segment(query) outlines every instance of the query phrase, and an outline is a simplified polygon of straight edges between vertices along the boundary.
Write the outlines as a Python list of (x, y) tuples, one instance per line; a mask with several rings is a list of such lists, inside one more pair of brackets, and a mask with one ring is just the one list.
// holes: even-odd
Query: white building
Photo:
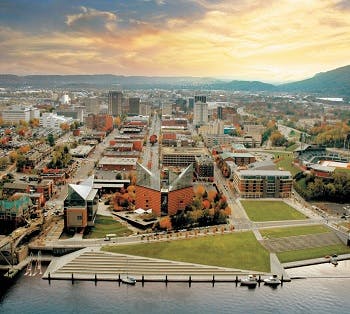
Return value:
[(70, 104), (71, 102), (71, 100), (69, 96), (65, 94), (66, 95), (62, 95), (62, 96), (59, 100), (60, 103), (63, 104)]
[(36, 108), (32, 107), (18, 106), (13, 106), (9, 108), (4, 110), (3, 109), (2, 115), (3, 121), (6, 123), (18, 123), (21, 121), (29, 122), (31, 119), (40, 117), (40, 110)]
[(60, 128), (61, 124), (66, 123), (70, 125), (74, 120), (72, 119), (74, 118), (68, 117), (60, 116), (55, 113), (43, 113), (41, 117), (40, 118), (40, 126), (44, 128)]
[(207, 135), (209, 134), (211, 135), (216, 134), (220, 135), (224, 134), (224, 121), (217, 119), (218, 120), (210, 121), (208, 124), (200, 126), (199, 130), (198, 128), (198, 133), (203, 135)]
[(202, 102), (199, 101), (194, 104), (193, 115), (193, 124), (196, 125), (204, 125), (208, 123), (208, 104), (203, 102)]

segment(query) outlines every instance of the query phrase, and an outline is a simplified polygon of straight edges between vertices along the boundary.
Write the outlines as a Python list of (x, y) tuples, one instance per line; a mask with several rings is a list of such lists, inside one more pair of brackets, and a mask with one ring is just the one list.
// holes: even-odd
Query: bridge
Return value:
[[(13, 263), (13, 259), (15, 250), (23, 239), (34, 232), (40, 230), (43, 224), (43, 218), (39, 218), (32, 221), (29, 227), (22, 227), (18, 228), (15, 230), (8, 236), (0, 240), (0, 256), (6, 261), (8, 265), (12, 265)], [(8, 251), (7, 247), (10, 247), (10, 255), (6, 257), (3, 253), (5, 247), (7, 252)]]

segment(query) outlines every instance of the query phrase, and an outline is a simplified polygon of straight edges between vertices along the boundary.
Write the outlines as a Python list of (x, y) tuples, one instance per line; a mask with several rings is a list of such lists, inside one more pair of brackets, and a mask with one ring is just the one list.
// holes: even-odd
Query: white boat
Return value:
[(338, 262), (336, 258), (337, 257), (331, 257), (330, 259), (330, 263), (331, 263), (335, 266), (339, 265), (338, 264)]
[(122, 277), (121, 281), (126, 284), (133, 285), (137, 284), (136, 283), (136, 279), (135, 278), (130, 276), (127, 276), (123, 278)]
[(279, 286), (277, 285), (281, 284), (281, 280), (279, 279), (277, 275), (274, 275), (268, 278), (264, 279), (264, 283), (265, 285), (274, 286)]
[(248, 277), (244, 278), (241, 280), (241, 284), (240, 284), (241, 286), (256, 287), (257, 283), (257, 279), (255, 275), (248, 275)]

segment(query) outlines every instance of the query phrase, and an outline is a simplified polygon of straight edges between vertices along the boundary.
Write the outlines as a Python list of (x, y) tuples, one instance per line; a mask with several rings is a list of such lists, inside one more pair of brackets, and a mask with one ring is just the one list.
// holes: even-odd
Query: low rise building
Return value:
[(224, 152), (218, 156), (224, 161), (232, 161), (238, 166), (245, 166), (255, 162), (256, 160), (255, 156), (249, 153), (238, 153)]
[(14, 195), (13, 198), (0, 200), (0, 226), (3, 233), (8, 233), (20, 226), (26, 223), (26, 219), (29, 219), (33, 209), (31, 200), (28, 194), (23, 195)]
[(291, 195), (293, 178), (289, 171), (282, 171), (260, 170), (243, 170), (235, 169), (233, 177), (233, 183), (235, 188), (242, 198), (289, 198)]
[(165, 186), (160, 187), (160, 178), (156, 176), (146, 168), (138, 163), (137, 168), (136, 199), (136, 208), (141, 208), (145, 210), (151, 210), (156, 216), (169, 215), (174, 215), (179, 211), (184, 210), (187, 205), (191, 204), (194, 195), (193, 186), (193, 168), (192, 164), (183, 171), (177, 176), (172, 176)]
[(214, 163), (213, 159), (209, 156), (201, 156), (199, 157), (195, 157), (195, 171), (197, 179), (202, 180), (214, 181)]
[(190, 165), (195, 163), (195, 158), (202, 156), (209, 155), (207, 149), (203, 147), (197, 148), (199, 147), (163, 147), (161, 153), (162, 165), (166, 167), (170, 166), (179, 167), (186, 167)]
[(99, 169), (106, 170), (127, 171), (132, 170), (136, 170), (136, 168), (137, 158), (122, 158), (106, 157), (102, 157), (100, 160), (98, 165)]
[(73, 230), (77, 231), (87, 227), (93, 226), (96, 218), (98, 203), (98, 190), (93, 188), (93, 178), (91, 177), (79, 184), (68, 184), (68, 192), (67, 196), (64, 201), (64, 225), (67, 230)]

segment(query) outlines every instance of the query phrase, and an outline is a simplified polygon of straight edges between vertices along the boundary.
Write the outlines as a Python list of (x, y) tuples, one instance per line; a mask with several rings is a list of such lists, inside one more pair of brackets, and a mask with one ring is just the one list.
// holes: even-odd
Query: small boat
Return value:
[(133, 285), (137, 284), (136, 283), (136, 279), (135, 278), (130, 276), (127, 276), (123, 278), (122, 277), (121, 281), (126, 284)]
[(338, 262), (336, 258), (337, 257), (331, 257), (330, 259), (330, 263), (331, 263), (335, 266), (339, 265), (338, 264)]
[(241, 280), (241, 284), (240, 284), (241, 286), (256, 287), (257, 283), (257, 279), (255, 275), (247, 275), (249, 276)]
[(277, 275), (274, 275), (268, 278), (264, 279), (264, 284), (267, 285), (272, 286), (274, 287), (279, 285), (280, 283), (281, 285), (281, 280), (279, 279)]

